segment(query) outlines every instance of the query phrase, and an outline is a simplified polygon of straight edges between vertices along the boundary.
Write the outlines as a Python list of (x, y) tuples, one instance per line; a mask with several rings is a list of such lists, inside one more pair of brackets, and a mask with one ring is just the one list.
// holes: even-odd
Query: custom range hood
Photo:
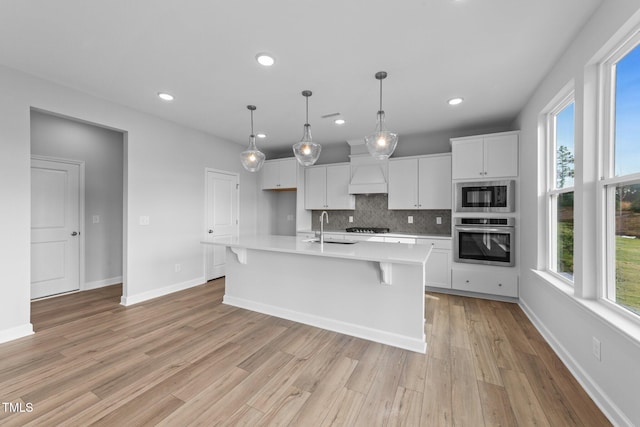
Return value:
[(351, 177), (348, 189), (349, 194), (386, 194), (388, 191), (388, 160), (379, 160), (372, 157), (368, 152), (363, 140), (347, 141), (351, 148), (350, 162), (351, 166)]

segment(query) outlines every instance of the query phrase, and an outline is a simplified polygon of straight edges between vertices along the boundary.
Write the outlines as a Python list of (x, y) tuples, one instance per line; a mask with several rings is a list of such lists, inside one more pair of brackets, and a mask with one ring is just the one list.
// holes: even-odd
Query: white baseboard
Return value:
[(27, 324), (16, 327), (3, 330), (0, 331), (0, 343), (8, 342), (9, 341), (20, 338), (30, 335), (34, 333), (32, 323)]
[(86, 282), (81, 290), (90, 290), (113, 285), (122, 283), (122, 276), (114, 277), (96, 281)]
[(128, 306), (163, 296), (186, 289), (204, 284), (206, 282), (203, 276), (188, 281), (141, 293), (129, 296), (121, 296), (121, 305)]
[(541, 334), (571, 373), (599, 408), (612, 423), (617, 426), (632, 426), (634, 425), (608, 396), (573, 357), (570, 353), (528, 306), (521, 298), (519, 305), (532, 323)]
[(354, 324), (300, 312), (244, 299), (225, 295), (223, 298), (223, 303), (229, 305), (305, 324), (384, 344), (405, 349), (416, 352), (422, 353), (426, 353), (426, 344), (423, 339), (422, 341), (409, 337), (369, 328)]

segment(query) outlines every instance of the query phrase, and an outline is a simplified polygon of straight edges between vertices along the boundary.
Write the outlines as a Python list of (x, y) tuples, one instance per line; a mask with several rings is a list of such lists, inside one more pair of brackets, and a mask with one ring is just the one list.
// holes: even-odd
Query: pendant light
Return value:
[(313, 142), (312, 139), (308, 117), (308, 102), (309, 98), (312, 94), (310, 90), (306, 90), (301, 93), (306, 99), (306, 121), (304, 125), (303, 136), (301, 141), (293, 145), (293, 151), (299, 163), (304, 166), (312, 166), (318, 159), (322, 149), (321, 145)]
[(252, 105), (248, 105), (246, 108), (250, 110), (251, 118), (251, 128), (250, 141), (249, 146), (247, 150), (241, 153), (241, 162), (243, 166), (247, 171), (252, 172), (256, 172), (260, 170), (265, 160), (265, 154), (258, 150), (256, 146), (254, 133), (253, 126), (253, 113), (256, 109), (256, 106)]
[(396, 147), (398, 139), (398, 135), (387, 130), (385, 124), (385, 114), (382, 108), (382, 80), (387, 77), (387, 73), (383, 71), (375, 73), (375, 78), (380, 81), (380, 107), (377, 113), (377, 121), (376, 128), (374, 133), (365, 137), (365, 144), (370, 154), (374, 157), (380, 160), (387, 159), (394, 151)]

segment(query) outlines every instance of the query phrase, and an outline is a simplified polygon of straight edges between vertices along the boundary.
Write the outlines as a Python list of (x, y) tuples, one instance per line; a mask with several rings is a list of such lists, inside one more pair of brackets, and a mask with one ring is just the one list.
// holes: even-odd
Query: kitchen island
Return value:
[(431, 248), (423, 245), (359, 242), (355, 244), (318, 243), (292, 236), (270, 236), (240, 236), (228, 242), (202, 242), (206, 244), (226, 246), (226, 277), (223, 303), (402, 348), (422, 353), (426, 352), (424, 328), (424, 301), (425, 267)]

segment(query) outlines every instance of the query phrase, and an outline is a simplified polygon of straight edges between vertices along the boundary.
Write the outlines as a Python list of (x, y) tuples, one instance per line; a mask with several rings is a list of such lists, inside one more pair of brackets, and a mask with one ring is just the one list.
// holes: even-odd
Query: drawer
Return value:
[(518, 297), (518, 276), (516, 272), (512, 271), (491, 270), (453, 269), (452, 274), (452, 281), (451, 288), (459, 290), (487, 294), (511, 297)]
[(435, 239), (421, 238), (417, 238), (416, 241), (417, 244), (434, 245), (434, 249), (452, 250), (452, 243), (451, 239)]

